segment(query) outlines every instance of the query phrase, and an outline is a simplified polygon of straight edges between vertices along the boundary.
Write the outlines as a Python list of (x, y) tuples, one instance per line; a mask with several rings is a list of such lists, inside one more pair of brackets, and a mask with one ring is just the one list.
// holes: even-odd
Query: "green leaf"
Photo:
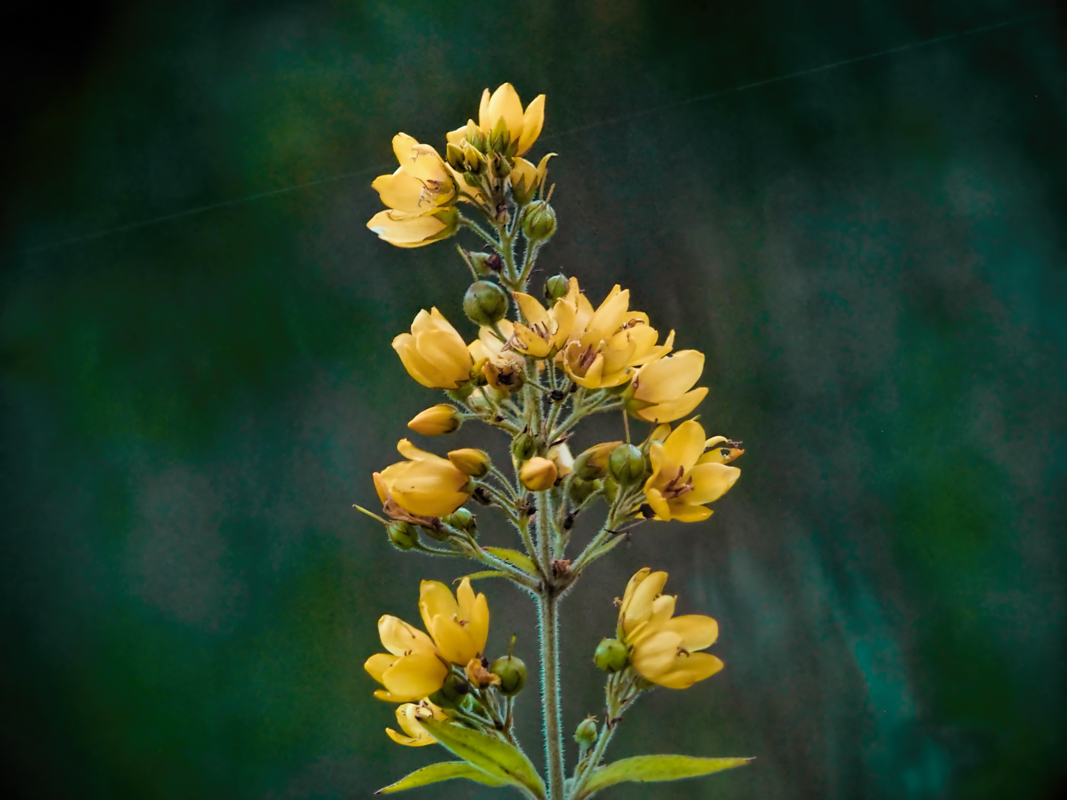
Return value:
[(463, 778), (494, 787), (504, 786), (505, 783), (494, 778), (465, 762), (444, 762), (433, 764), (415, 771), (398, 781), (379, 790), (376, 794), (386, 794), (393, 793), (451, 779)]
[(534, 562), (526, 555), (515, 550), (505, 548), (493, 547), (482, 548), (494, 556), (515, 566), (527, 573), (536, 578), (540, 578), (540, 575)]
[(669, 781), (702, 776), (745, 765), (754, 759), (748, 758), (701, 758), (677, 755), (650, 755), (624, 759), (595, 770), (575, 800), (579, 800), (610, 786), (623, 782), (650, 782)]
[(545, 798), (545, 788), (540, 776), (523, 753), (515, 747), (495, 737), (445, 721), (427, 719), (420, 721), (421, 726), (449, 751), (473, 765), (492, 778), (507, 784), (523, 788), (539, 798)]
[(471, 580), (475, 580), (487, 578), (498, 577), (508, 578), (511, 577), (509, 573), (498, 571), (481, 571), (457, 578), (453, 582), (453, 584), (460, 582), (465, 578)]

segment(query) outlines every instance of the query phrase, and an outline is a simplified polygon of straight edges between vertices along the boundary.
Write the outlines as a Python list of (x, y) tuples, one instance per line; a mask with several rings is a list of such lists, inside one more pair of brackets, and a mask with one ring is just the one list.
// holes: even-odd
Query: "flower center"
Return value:
[(692, 478), (682, 483), (685, 468), (680, 466), (676, 477), (671, 480), (661, 492), (665, 499), (676, 499), (684, 495), (693, 490)]

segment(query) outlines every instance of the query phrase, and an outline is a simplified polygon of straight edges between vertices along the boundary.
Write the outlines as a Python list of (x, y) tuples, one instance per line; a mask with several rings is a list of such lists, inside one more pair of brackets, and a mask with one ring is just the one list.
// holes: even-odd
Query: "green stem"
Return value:
[(479, 225), (472, 220), (460, 214), (459, 219), (459, 224), (473, 231), (488, 244), (496, 250), (500, 250), (500, 243), (492, 238), (492, 236)]
[(563, 752), (560, 713), (558, 627), (557, 611), (559, 599), (551, 595), (551, 590), (545, 587), (539, 596), (540, 624), (540, 641), (542, 672), (542, 689), (546, 754), (548, 772), (549, 800), (563, 800), (563, 783), (564, 777)]
[(563, 748), (561, 724), (559, 673), (558, 608), (559, 601), (551, 584), (551, 546), (548, 519), (551, 512), (546, 492), (540, 492), (538, 496), (538, 543), (546, 579), (542, 583), (539, 595), (540, 646), (541, 654), (543, 710), (546, 754), (549, 783), (549, 800), (563, 800), (564, 782)]

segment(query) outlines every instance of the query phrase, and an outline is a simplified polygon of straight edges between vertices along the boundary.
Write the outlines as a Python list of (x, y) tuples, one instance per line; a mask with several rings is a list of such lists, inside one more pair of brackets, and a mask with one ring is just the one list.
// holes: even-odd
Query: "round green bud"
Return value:
[(474, 514), (467, 509), (461, 507), (451, 514), (441, 519), (443, 523), (450, 526), (473, 534), (476, 530), (476, 519)]
[(626, 668), (629, 663), (629, 650), (624, 643), (616, 639), (603, 639), (598, 645), (595, 652), (594, 660), (598, 668), (610, 674), (616, 673)]
[(522, 225), (523, 231), (527, 239), (531, 241), (548, 240), (556, 230), (556, 213), (546, 201), (535, 201), (527, 206)]
[(527, 432), (523, 432), (516, 436), (513, 440), (511, 447), (512, 454), (519, 462), (525, 462), (537, 454), (537, 443), (535, 438)]
[(596, 481), (585, 480), (579, 476), (575, 476), (569, 480), (567, 487), (567, 495), (569, 500), (575, 507), (580, 506), (595, 492), (601, 488), (601, 484)]
[(545, 296), (547, 301), (551, 303), (565, 296), (569, 289), (569, 282), (566, 276), (561, 273), (551, 277), (546, 281), (545, 288)]
[(391, 522), (387, 527), (387, 532), (390, 542), (398, 549), (404, 551), (410, 550), (416, 546), (418, 539), (418, 534), (414, 527), (409, 523), (400, 521)]
[(646, 468), (645, 459), (639, 448), (631, 444), (622, 444), (613, 450), (608, 461), (608, 473), (622, 486), (631, 486), (639, 482), (644, 476)]
[(470, 692), (470, 687), (466, 681), (454, 673), (450, 673), (446, 678), (441, 688), (430, 696), (431, 702), (443, 708), (457, 708), (466, 698)]
[(509, 304), (508, 296), (500, 286), (487, 281), (477, 281), (468, 288), (463, 299), (463, 308), (466, 315), (471, 321), (480, 326), (490, 326), (502, 319), (507, 312)]
[(495, 659), (490, 666), (490, 672), (500, 677), (499, 691), (505, 696), (513, 696), (519, 693), (524, 687), (527, 676), (527, 668), (522, 660), (514, 656), (506, 656)]
[(578, 725), (574, 735), (574, 739), (581, 747), (588, 747), (595, 743), (598, 737), (598, 729), (595, 720), (591, 718), (587, 718)]

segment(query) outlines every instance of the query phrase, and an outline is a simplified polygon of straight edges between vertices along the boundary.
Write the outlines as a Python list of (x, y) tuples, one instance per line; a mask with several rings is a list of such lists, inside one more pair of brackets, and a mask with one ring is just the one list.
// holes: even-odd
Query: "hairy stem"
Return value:
[(544, 725), (547, 767), (548, 771), (549, 800), (563, 800), (563, 787), (564, 775), (559, 676), (558, 609), (559, 600), (551, 584), (551, 546), (548, 519), (551, 512), (546, 492), (538, 494), (538, 543), (541, 553), (541, 560), (546, 576), (539, 593), (540, 645)]

